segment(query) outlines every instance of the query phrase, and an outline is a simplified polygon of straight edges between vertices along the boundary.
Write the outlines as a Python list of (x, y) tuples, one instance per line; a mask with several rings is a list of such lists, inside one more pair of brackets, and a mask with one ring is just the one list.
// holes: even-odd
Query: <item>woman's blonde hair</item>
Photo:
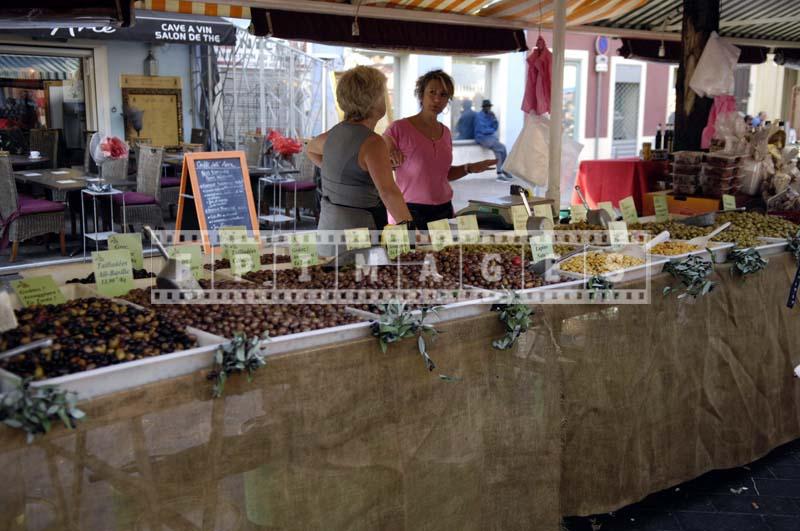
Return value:
[(344, 72), (339, 79), (336, 90), (336, 96), (339, 107), (343, 111), (345, 120), (359, 121), (368, 118), (372, 110), (385, 94), (386, 78), (384, 74), (375, 68), (364, 66), (358, 66)]

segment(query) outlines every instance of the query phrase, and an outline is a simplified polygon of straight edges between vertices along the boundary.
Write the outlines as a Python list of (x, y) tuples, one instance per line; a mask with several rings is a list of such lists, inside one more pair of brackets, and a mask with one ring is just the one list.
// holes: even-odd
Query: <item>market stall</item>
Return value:
[[(800, 436), (800, 396), (791, 370), (799, 361), (791, 346), (800, 343), (800, 328), (793, 325), (798, 310), (785, 308), (786, 297), (797, 263), (784, 244), (763, 271), (744, 277), (719, 264), (709, 279), (717, 283), (712, 292), (694, 299), (661, 294), (677, 281), (666, 273), (649, 278), (649, 304), (632, 304), (624, 297), (627, 288), (641, 294), (642, 280), (617, 285), (621, 303), (534, 305), (533, 326), (507, 351), (491, 346), (505, 331), (499, 318), (485, 304), (477, 315), (436, 323), (441, 332), (427, 347), (437, 366), (434, 372), (425, 371), (414, 339), (391, 345), (385, 354), (368, 331), (359, 339), (330, 338), (327, 344), (280, 353), (280, 332), (266, 347), (266, 365), (249, 382), (243, 375), (229, 378), (223, 397), (213, 399), (207, 369), (80, 402), (86, 418), (74, 432), (59, 427), (28, 445), (23, 432), (6, 428), (0, 430), (0, 460), (9, 480), (2, 494), (0, 522), (25, 521), (30, 529), (73, 526), (83, 529), (188, 524), (235, 529), (246, 522), (280, 528), (363, 529), (392, 525), (402, 529), (437, 528), (482, 529), (486, 527), (556, 529), (561, 515), (592, 514), (613, 509), (712, 469), (740, 465), (762, 456), (777, 445)], [(731, 238), (747, 238), (745, 222)]]

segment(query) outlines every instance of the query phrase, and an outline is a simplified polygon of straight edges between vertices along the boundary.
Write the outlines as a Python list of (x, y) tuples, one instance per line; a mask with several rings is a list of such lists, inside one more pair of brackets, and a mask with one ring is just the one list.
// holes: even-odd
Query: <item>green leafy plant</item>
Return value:
[(758, 251), (752, 248), (745, 249), (734, 249), (729, 254), (729, 258), (733, 263), (732, 274), (737, 274), (743, 277), (754, 274), (764, 269), (768, 262), (762, 257)]
[(85, 418), (85, 413), (76, 407), (77, 395), (51, 386), (41, 387), (30, 387), (31, 379), (27, 378), (21, 381), (17, 388), (0, 395), (0, 419), (6, 426), (27, 431), (27, 440), (30, 444), (38, 434), (45, 434), (49, 432), (55, 419), (60, 419), (67, 428), (71, 429), (75, 428), (75, 422)]
[(212, 392), (213, 398), (220, 398), (224, 393), (225, 383), (230, 374), (246, 372), (248, 381), (252, 381), (253, 373), (266, 364), (263, 353), (268, 337), (265, 333), (262, 338), (256, 337), (248, 338), (245, 334), (236, 333), (231, 341), (218, 348), (215, 354), (215, 365), (208, 376), (208, 380), (215, 380)]
[[(665, 265), (664, 270), (680, 282), (683, 287), (683, 292), (677, 298), (682, 298), (690, 295), (695, 298), (705, 295), (714, 289), (715, 283), (707, 279), (713, 271), (713, 261), (706, 261), (698, 255), (692, 255), (679, 262), (670, 262)], [(679, 289), (668, 286), (663, 289), (663, 294), (666, 295)]]
[(532, 321), (533, 309), (521, 302), (521, 299), (518, 293), (509, 293), (510, 303), (504, 304), (497, 304), (492, 307), (493, 311), (500, 312), (499, 317), (500, 321), (505, 325), (506, 331), (505, 335), (501, 338), (493, 341), (492, 346), (497, 349), (502, 350), (510, 349), (515, 343), (521, 334), (525, 332), (530, 328)]
[[(416, 336), (418, 349), (428, 370), (432, 371), (436, 366), (427, 351), (427, 345), (425, 339), (425, 335), (435, 336), (440, 332), (432, 325), (424, 323), (429, 314), (436, 315), (436, 308), (423, 307), (419, 315), (415, 315), (407, 306), (405, 302), (393, 300), (378, 306), (380, 318), (372, 321), (372, 335), (378, 338), (381, 350), (385, 353), (390, 343), (398, 342), (403, 339)], [(441, 379), (451, 379), (451, 377), (445, 377)]]
[(792, 236), (787, 237), (788, 244), (788, 249), (794, 256), (799, 266), (800, 264), (800, 230), (798, 230), (796, 234)]
[(613, 289), (613, 283), (601, 276), (596, 275), (591, 277), (590, 277), (586, 284), (586, 289), (590, 291), (589, 298), (593, 299), (599, 295), (601, 298), (605, 293), (610, 295)]

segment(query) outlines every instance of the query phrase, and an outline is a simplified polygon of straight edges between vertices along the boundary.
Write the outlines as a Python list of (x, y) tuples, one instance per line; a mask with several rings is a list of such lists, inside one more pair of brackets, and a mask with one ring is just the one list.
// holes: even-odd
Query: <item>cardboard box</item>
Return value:
[(643, 205), (643, 216), (655, 215), (653, 200), (653, 196), (658, 195), (666, 195), (667, 198), (668, 210), (671, 214), (694, 215), (710, 212), (720, 211), (721, 207), (721, 201), (717, 199), (701, 197), (687, 196), (675, 197), (672, 192), (664, 191), (645, 193)]

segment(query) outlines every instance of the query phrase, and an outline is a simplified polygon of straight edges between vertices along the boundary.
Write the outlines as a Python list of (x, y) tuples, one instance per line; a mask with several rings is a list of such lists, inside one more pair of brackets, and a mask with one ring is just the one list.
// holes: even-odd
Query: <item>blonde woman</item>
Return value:
[(386, 112), (385, 91), (386, 78), (378, 69), (364, 66), (359, 66), (345, 72), (340, 78), (336, 91), (337, 102), (344, 113), (344, 120), (328, 131), (312, 139), (308, 144), (307, 153), (312, 162), (321, 168), (322, 196), (319, 230), (340, 230), (365, 227), (380, 230), (387, 224), (387, 210), (397, 222), (412, 222), (412, 217), (400, 191), (394, 180), (388, 149), (381, 136), (373, 132), (376, 125)]

